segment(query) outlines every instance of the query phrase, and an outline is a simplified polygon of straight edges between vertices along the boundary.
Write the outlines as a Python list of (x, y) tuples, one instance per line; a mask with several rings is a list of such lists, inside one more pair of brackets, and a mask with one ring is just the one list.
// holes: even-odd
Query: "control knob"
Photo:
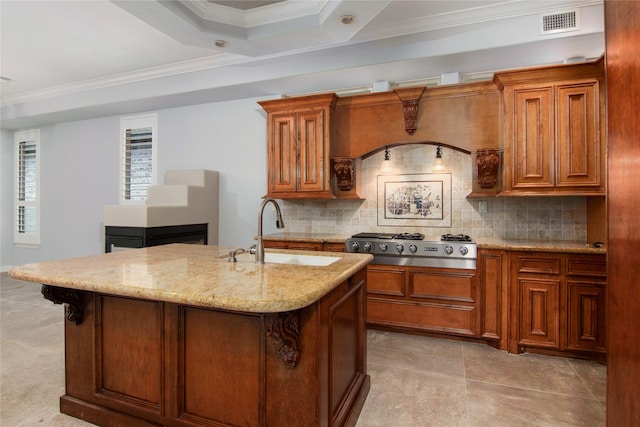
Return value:
[(452, 246), (448, 245), (444, 247), (444, 251), (446, 255), (451, 255), (453, 252), (454, 251)]
[(387, 244), (385, 243), (381, 243), (380, 245), (379, 243), (379, 248), (382, 252), (386, 252), (388, 248)]
[(351, 248), (353, 252), (357, 252), (359, 248), (359, 243), (357, 242), (352, 242), (351, 247)]
[(461, 246), (459, 250), (460, 254), (464, 256), (465, 255), (468, 253), (468, 248), (465, 246)]
[(370, 242), (366, 242), (363, 247), (364, 251), (366, 252), (370, 252), (372, 247), (371, 243)]
[(410, 252), (412, 253), (416, 253), (417, 249), (417, 246), (413, 244), (412, 243), (409, 247)]
[(397, 244), (396, 246), (396, 250), (398, 254), (401, 254), (404, 250), (404, 246), (401, 244)]

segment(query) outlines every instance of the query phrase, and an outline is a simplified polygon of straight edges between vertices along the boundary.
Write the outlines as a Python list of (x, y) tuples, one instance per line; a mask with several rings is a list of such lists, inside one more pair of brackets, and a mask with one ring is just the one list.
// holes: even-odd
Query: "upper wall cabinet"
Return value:
[(603, 60), (595, 62), (530, 69), (495, 74), (494, 80), (502, 92), (503, 118), (504, 170), (503, 190), (499, 195), (605, 195), (606, 160), (604, 118), (604, 83)]
[(334, 198), (331, 189), (330, 151), (331, 119), (337, 96), (331, 93), (258, 102), (267, 113), (268, 151), (267, 157), (268, 165), (268, 197), (283, 199), (300, 198)]

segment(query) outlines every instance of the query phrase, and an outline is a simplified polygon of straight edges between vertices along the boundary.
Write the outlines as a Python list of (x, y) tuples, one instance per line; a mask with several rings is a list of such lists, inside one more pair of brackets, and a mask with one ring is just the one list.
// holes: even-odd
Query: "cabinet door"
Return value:
[(531, 189), (552, 188), (554, 184), (553, 167), (554, 136), (553, 119), (553, 86), (538, 88), (514, 89), (513, 96), (514, 108), (512, 120), (513, 134), (507, 136), (507, 141), (512, 140), (511, 150), (512, 182), (512, 188)]
[(324, 242), (322, 251), (341, 252), (345, 252), (345, 245), (344, 243)]
[(270, 125), (270, 130), (268, 158), (269, 190), (270, 193), (285, 192), (291, 192), (296, 190), (296, 130), (295, 115), (291, 114), (285, 114), (281, 115), (275, 114), (271, 116)]
[(605, 288), (604, 284), (583, 283), (574, 281), (568, 281), (568, 326), (567, 349), (575, 350), (605, 351)]
[(299, 113), (298, 119), (299, 135), (298, 182), (298, 191), (322, 191), (326, 189), (325, 182), (325, 162), (328, 158), (327, 147), (325, 147), (324, 126), (324, 110), (312, 110)]
[(317, 251), (321, 251), (323, 248), (321, 243), (310, 242), (294, 241), (268, 240), (264, 240), (263, 244), (265, 248), (279, 249), (300, 250)]
[(556, 186), (561, 187), (573, 186), (588, 187), (600, 187), (601, 183), (600, 152), (600, 133), (598, 87), (598, 82), (590, 82), (583, 84), (574, 84), (557, 87), (557, 179)]
[(557, 349), (560, 349), (560, 332), (559, 317), (560, 311), (559, 302), (560, 280), (536, 278), (518, 278), (518, 284), (520, 300), (519, 324), (520, 328), (518, 344)]
[[(480, 296), (480, 306), (479, 315), (480, 333), (483, 338), (496, 339), (501, 339), (505, 338), (503, 334), (503, 323), (506, 319), (506, 314), (503, 308), (503, 303), (507, 304), (503, 297), (503, 291), (506, 291), (507, 280), (506, 275), (506, 270), (507, 262), (505, 253), (501, 251), (489, 250), (479, 250), (478, 257), (478, 280)], [(506, 348), (506, 343), (501, 343), (501, 348)]]

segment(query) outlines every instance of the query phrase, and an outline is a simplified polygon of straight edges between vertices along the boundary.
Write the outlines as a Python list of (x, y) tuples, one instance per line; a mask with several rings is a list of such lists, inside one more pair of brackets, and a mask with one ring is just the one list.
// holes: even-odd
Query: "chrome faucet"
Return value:
[(277, 218), (276, 219), (276, 227), (280, 229), (284, 228), (284, 222), (282, 216), (280, 207), (274, 199), (269, 198), (264, 200), (261, 204), (259, 211), (258, 226), (258, 232), (256, 252), (256, 262), (264, 263), (264, 256), (263, 233), (262, 229), (263, 221), (263, 214), (265, 206), (270, 202), (275, 206)]

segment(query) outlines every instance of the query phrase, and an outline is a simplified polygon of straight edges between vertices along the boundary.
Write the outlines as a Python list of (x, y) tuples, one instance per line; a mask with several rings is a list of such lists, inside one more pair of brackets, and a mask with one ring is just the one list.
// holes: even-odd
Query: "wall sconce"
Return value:
[(448, 171), (447, 166), (443, 159), (442, 158), (442, 147), (438, 144), (436, 151), (436, 155), (434, 163), (432, 169), (433, 172), (444, 172)]

